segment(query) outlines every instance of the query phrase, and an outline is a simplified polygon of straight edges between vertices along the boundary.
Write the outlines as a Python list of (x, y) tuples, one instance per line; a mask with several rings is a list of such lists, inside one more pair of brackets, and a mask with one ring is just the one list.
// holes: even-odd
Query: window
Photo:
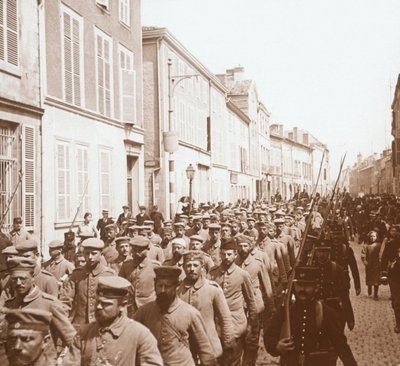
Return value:
[(103, 209), (107, 209), (111, 210), (111, 154), (111, 150), (104, 149), (100, 151), (100, 204)]
[(96, 62), (96, 71), (97, 73), (96, 78), (97, 100), (97, 111), (102, 114), (108, 117), (112, 116), (112, 39), (96, 28), (95, 32), (96, 38), (96, 49), (97, 53)]
[(136, 122), (136, 105), (135, 90), (136, 80), (135, 73), (133, 65), (133, 53), (124, 47), (120, 46), (119, 54), (120, 62), (120, 119), (125, 122)]
[(82, 76), (83, 64), (83, 31), (82, 18), (71, 10), (63, 6), (62, 11), (63, 20), (62, 25), (63, 29), (62, 31), (63, 73), (63, 80), (64, 86), (63, 90), (64, 94), (64, 99), (66, 102), (74, 104), (78, 106), (82, 106), (83, 88)]
[(23, 162), (24, 170), (23, 185), (24, 197), (23, 202), (24, 224), (27, 230), (33, 230), (35, 223), (35, 131), (34, 127), (30, 126), (24, 126), (23, 141), (23, 156), (24, 160)]
[(70, 143), (62, 141), (57, 141), (56, 144), (57, 173), (57, 220), (67, 220), (71, 218), (71, 178), (70, 155)]
[(18, 67), (19, 63), (18, 30), (18, 0), (0, 0), (0, 63), (4, 63), (13, 67)]
[(77, 193), (76, 198), (80, 201), (83, 196), (83, 199), (81, 208), (81, 212), (84, 213), (89, 211), (89, 205), (88, 182), (89, 178), (88, 165), (88, 147), (83, 145), (77, 145), (76, 148), (76, 175), (75, 173), (77, 188)]
[(129, 26), (130, 24), (130, 0), (119, 0), (119, 17), (120, 21), (124, 23)]

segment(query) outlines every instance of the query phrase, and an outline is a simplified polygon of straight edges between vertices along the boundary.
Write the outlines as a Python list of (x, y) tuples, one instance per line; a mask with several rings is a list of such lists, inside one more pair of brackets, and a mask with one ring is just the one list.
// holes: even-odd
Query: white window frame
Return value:
[[(119, 43), (118, 51), (119, 73), (119, 87), (120, 101), (119, 105), (120, 109), (120, 119), (122, 122), (126, 122), (137, 123), (137, 101), (136, 78), (136, 74), (134, 66), (134, 53), (124, 46)], [(124, 101), (123, 96), (124, 98), (123, 87), (123, 70), (121, 63), (121, 53), (125, 53), (125, 56), (129, 56), (131, 60), (130, 70), (133, 74), (133, 82), (134, 104), (134, 116), (132, 121), (126, 120), (124, 118)], [(126, 67), (124, 69), (127, 70)]]
[[(84, 40), (83, 33), (84, 29), (83, 18), (73, 10), (61, 3), (60, 10), (60, 21), (61, 43), (61, 60), (62, 84), (63, 100), (66, 101), (65, 78), (64, 71), (65, 73), (65, 56), (64, 52), (65, 48), (64, 35), (64, 13), (66, 13), (73, 19), (77, 20), (79, 23), (79, 44), (80, 74), (80, 88), (81, 102), (80, 106), (74, 103), (74, 94), (72, 104), (81, 107), (85, 107), (85, 88), (84, 65)], [(72, 87), (72, 93), (75, 87)], [(73, 61), (73, 54), (72, 57), (72, 63)]]
[[(3, 7), (2, 11), (3, 15), (3, 22), (4, 22), (1, 26), (3, 29), (3, 34), (4, 56), (4, 60), (0, 60), (0, 68), (11, 73), (15, 74), (20, 75), (20, 35), (19, 37), (20, 31), (20, 11), (19, 13), (20, 5), (20, 0), (15, 0), (16, 8), (16, 16), (17, 20), (16, 23), (17, 31), (13, 30), (7, 27), (7, 12), (8, 0), (3, 0)], [(8, 39), (7, 34), (9, 30), (16, 35), (17, 39), (17, 66), (8, 61)]]
[[(124, 24), (127, 26), (130, 26), (130, 9), (131, 11), (130, 4), (130, 0), (120, 0), (118, 1), (119, 5), (119, 20)], [(124, 9), (125, 7), (125, 16), (123, 15), (124, 11), (121, 9)]]
[[(67, 222), (71, 220), (73, 213), (73, 194), (72, 190), (73, 186), (71, 183), (73, 174), (71, 162), (72, 145), (71, 141), (60, 139), (55, 139), (55, 166), (56, 198), (56, 222)], [(68, 181), (64, 176), (64, 183), (66, 188), (69, 187), (69, 193), (64, 193), (62, 194), (66, 200), (69, 199), (69, 210), (65, 209), (66, 213), (65, 217), (60, 215), (59, 202), (60, 191), (59, 193), (59, 175), (58, 152), (58, 147), (61, 145), (68, 148), (68, 155), (65, 159), (68, 163), (69, 169), (68, 167), (69, 174)], [(68, 170), (64, 168), (64, 171)]]
[[(96, 81), (95, 85), (96, 89), (96, 111), (101, 114), (109, 118), (114, 118), (114, 91), (113, 68), (113, 41), (111, 37), (96, 27), (94, 27), (95, 57), (95, 67), (96, 75), (95, 79)], [(105, 99), (105, 93), (104, 96), (104, 111), (102, 112), (100, 111), (99, 104), (98, 81), (98, 72), (99, 68), (98, 59), (98, 50), (97, 37), (101, 37), (103, 40), (103, 50), (104, 48), (104, 40), (107, 40), (109, 44), (109, 53), (110, 75), (110, 116), (107, 116), (106, 112)]]

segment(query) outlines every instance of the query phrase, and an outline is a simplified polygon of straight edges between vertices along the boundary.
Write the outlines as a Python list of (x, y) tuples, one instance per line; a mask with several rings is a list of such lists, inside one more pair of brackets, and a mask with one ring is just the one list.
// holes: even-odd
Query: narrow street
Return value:
[[(362, 292), (357, 298), (352, 284), (351, 297), (356, 319), (356, 324), (355, 329), (351, 332), (346, 329), (346, 335), (354, 355), (358, 363), (358, 366), (400, 366), (400, 335), (394, 332), (394, 317), (389, 298), (390, 294), (388, 286), (381, 286), (379, 290), (379, 301), (374, 301), (372, 297), (368, 297), (365, 282), (364, 266), (360, 259), (361, 244), (351, 243), (356, 256), (360, 273), (362, 288)], [(263, 348), (259, 354), (257, 366), (279, 365), (278, 359), (270, 357)], [(338, 366), (344, 365), (339, 361)]]

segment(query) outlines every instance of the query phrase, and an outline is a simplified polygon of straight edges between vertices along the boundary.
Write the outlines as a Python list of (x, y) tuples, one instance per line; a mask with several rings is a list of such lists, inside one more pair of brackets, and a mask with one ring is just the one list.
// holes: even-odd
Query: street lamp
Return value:
[(195, 170), (192, 165), (190, 163), (186, 170), (186, 175), (189, 181), (189, 215), (191, 214), (192, 208), (192, 184), (195, 174)]

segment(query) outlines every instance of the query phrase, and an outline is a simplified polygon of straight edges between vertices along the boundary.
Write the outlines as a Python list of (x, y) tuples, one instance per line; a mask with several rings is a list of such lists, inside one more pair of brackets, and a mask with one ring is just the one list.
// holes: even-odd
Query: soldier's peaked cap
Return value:
[(252, 244), (252, 238), (248, 236), (244, 235), (241, 235), (236, 237), (236, 241), (238, 244), (243, 243)]
[(185, 227), (185, 223), (181, 222), (177, 222), (172, 226), (177, 227), (183, 227), (184, 228)]
[(81, 245), (84, 248), (95, 249), (99, 249), (99, 250), (104, 248), (104, 243), (101, 239), (95, 238), (88, 238), (83, 241)]
[(203, 262), (204, 260), (204, 252), (200, 250), (188, 250), (190, 251), (186, 251), (183, 255), (183, 261), (186, 262), (194, 260), (197, 260)]
[(17, 251), (21, 252), (38, 250), (38, 244), (35, 240), (31, 239), (26, 240), (18, 241), (15, 245)]
[(273, 223), (277, 225), (282, 224), (286, 223), (284, 222), (286, 221), (282, 218), (278, 218), (274, 220)]
[(4, 309), (5, 317), (8, 323), (8, 329), (27, 329), (47, 332), (52, 318), (52, 314), (48, 311), (36, 308), (25, 307), (21, 309)]
[(221, 229), (221, 225), (216, 223), (212, 223), (208, 225), (208, 229), (215, 230), (219, 230)]
[(141, 236), (137, 236), (135, 237), (130, 239), (130, 245), (135, 247), (142, 248), (148, 248), (150, 244), (150, 240), (148, 238)]
[(109, 298), (120, 298), (125, 297), (128, 293), (131, 286), (130, 282), (124, 278), (117, 276), (100, 276), (98, 282), (97, 293), (99, 296), (103, 296)]
[(235, 239), (233, 238), (228, 238), (221, 240), (221, 249), (224, 250), (237, 250), (237, 244)]
[(144, 225), (154, 225), (154, 221), (152, 220), (145, 220), (144, 223)]
[(319, 269), (318, 267), (310, 266), (298, 266), (295, 270), (295, 276), (294, 281), (299, 282), (303, 282), (314, 283), (318, 282), (319, 273)]
[(171, 244), (174, 245), (178, 245), (186, 247), (187, 246), (186, 241), (184, 238), (174, 238), (173, 240), (172, 238)]
[(54, 240), (50, 242), (48, 246), (50, 248), (48, 249), (53, 249), (62, 248), (64, 244), (63, 243), (62, 241), (58, 240)]
[(156, 275), (156, 279), (165, 279), (172, 280), (177, 282), (179, 281), (179, 277), (181, 274), (181, 269), (177, 267), (173, 266), (159, 266), (154, 268), (154, 271)]
[(11, 258), (7, 261), (7, 266), (10, 272), (11, 271), (32, 271), (34, 270), (36, 265), (36, 261), (35, 260), (31, 258), (21, 257), (16, 256)]
[(117, 237), (115, 240), (115, 242), (117, 246), (123, 243), (130, 243), (131, 237), (123, 236), (121, 237)]
[(112, 223), (107, 225), (106, 224), (105, 229), (115, 229), (115, 230), (117, 229), (117, 225), (114, 223)]
[(204, 239), (199, 235), (193, 235), (189, 237), (190, 241), (199, 241), (203, 243), (204, 241)]

